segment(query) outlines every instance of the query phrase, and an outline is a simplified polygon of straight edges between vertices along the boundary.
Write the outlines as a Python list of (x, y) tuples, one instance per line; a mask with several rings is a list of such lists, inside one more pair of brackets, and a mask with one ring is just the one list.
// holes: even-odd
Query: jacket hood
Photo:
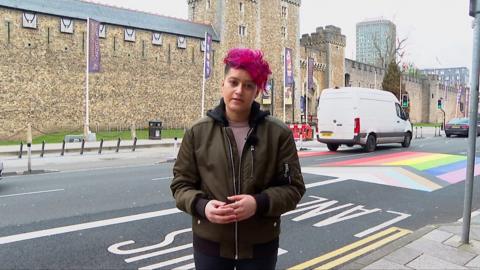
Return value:
[[(217, 122), (226, 127), (230, 125), (229, 124), (227, 118), (226, 119), (225, 103), (222, 97), (219, 104), (213, 109), (208, 111), (206, 114)], [(252, 128), (256, 127), (260, 123), (270, 114), (268, 111), (262, 111), (260, 108), (260, 104), (254, 101), (251, 108), (249, 119), (249, 126)]]

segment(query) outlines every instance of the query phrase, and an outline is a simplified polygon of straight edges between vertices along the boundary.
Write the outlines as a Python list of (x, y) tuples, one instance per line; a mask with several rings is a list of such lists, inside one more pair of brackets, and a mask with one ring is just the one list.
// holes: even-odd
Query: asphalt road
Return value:
[[(113, 159), (93, 160), (89, 163), (58, 166), (53, 159), (47, 163), (61, 172), (25, 176), (5, 177), (0, 184), (0, 268), (11, 269), (124, 269), (137, 268), (152, 269), (193, 268), (190, 217), (176, 209), (169, 190), (172, 163), (155, 163), (156, 158), (135, 153), (135, 157), (121, 156), (118, 167)], [(337, 153), (330, 153), (314, 144), (309, 144), (308, 157), (301, 158), (307, 192), (296, 210), (286, 213), (282, 219), (282, 233), (277, 267), (282, 269), (294, 266), (299, 269), (307, 268), (311, 265), (338, 266), (374, 249), (383, 242), (388, 242), (429, 224), (453, 222), (462, 216), (464, 183), (450, 175), (434, 174), (449, 165), (459, 169), (467, 148), (467, 138), (434, 137), (414, 140), (408, 149), (395, 145), (379, 147), (375, 153), (365, 153), (359, 148), (340, 148)], [(473, 209), (480, 209), (478, 186), (474, 186)]]

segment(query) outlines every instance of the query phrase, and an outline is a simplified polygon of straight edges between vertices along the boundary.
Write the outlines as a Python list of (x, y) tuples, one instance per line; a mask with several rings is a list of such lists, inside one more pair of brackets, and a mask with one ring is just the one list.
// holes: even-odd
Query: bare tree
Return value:
[[(379, 40), (378, 35), (375, 34), (373, 38), (373, 44), (376, 50), (378, 60), (377, 64), (383, 68), (387, 68), (387, 67), (393, 60), (398, 65), (399, 65), (403, 56), (405, 52), (404, 50), (406, 45), (405, 43), (408, 38), (398, 39), (396, 43), (392, 35), (388, 34), (383, 41), (383, 44), (382, 44), (382, 40)], [(384, 46), (385, 50), (383, 50), (382, 45), (386, 45)]]

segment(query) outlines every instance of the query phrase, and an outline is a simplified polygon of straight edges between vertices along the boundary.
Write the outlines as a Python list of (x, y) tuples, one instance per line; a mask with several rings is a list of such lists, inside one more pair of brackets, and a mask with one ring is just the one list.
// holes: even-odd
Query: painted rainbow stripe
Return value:
[[(321, 165), (322, 167), (329, 166), (388, 166), (392, 167), (403, 166), (407, 166), (452, 184), (464, 181), (466, 177), (466, 156), (434, 153), (416, 152), (402, 152), (398, 153), (386, 154), (372, 157), (362, 158), (351, 160), (335, 162), (325, 163)], [(480, 159), (477, 158), (475, 162), (476, 164), (474, 174), (475, 176), (480, 175)], [(395, 173), (390, 176), (396, 178), (404, 178)]]

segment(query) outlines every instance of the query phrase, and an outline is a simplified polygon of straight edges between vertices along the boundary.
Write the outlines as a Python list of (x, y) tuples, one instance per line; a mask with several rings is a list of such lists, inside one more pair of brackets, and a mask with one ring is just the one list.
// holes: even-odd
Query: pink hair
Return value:
[(229, 70), (231, 68), (242, 69), (249, 73), (249, 74), (259, 89), (265, 90), (266, 83), (269, 75), (272, 73), (267, 62), (263, 58), (263, 53), (259, 50), (254, 50), (246, 48), (234, 48), (229, 51), (224, 59), (225, 67), (225, 75)]

